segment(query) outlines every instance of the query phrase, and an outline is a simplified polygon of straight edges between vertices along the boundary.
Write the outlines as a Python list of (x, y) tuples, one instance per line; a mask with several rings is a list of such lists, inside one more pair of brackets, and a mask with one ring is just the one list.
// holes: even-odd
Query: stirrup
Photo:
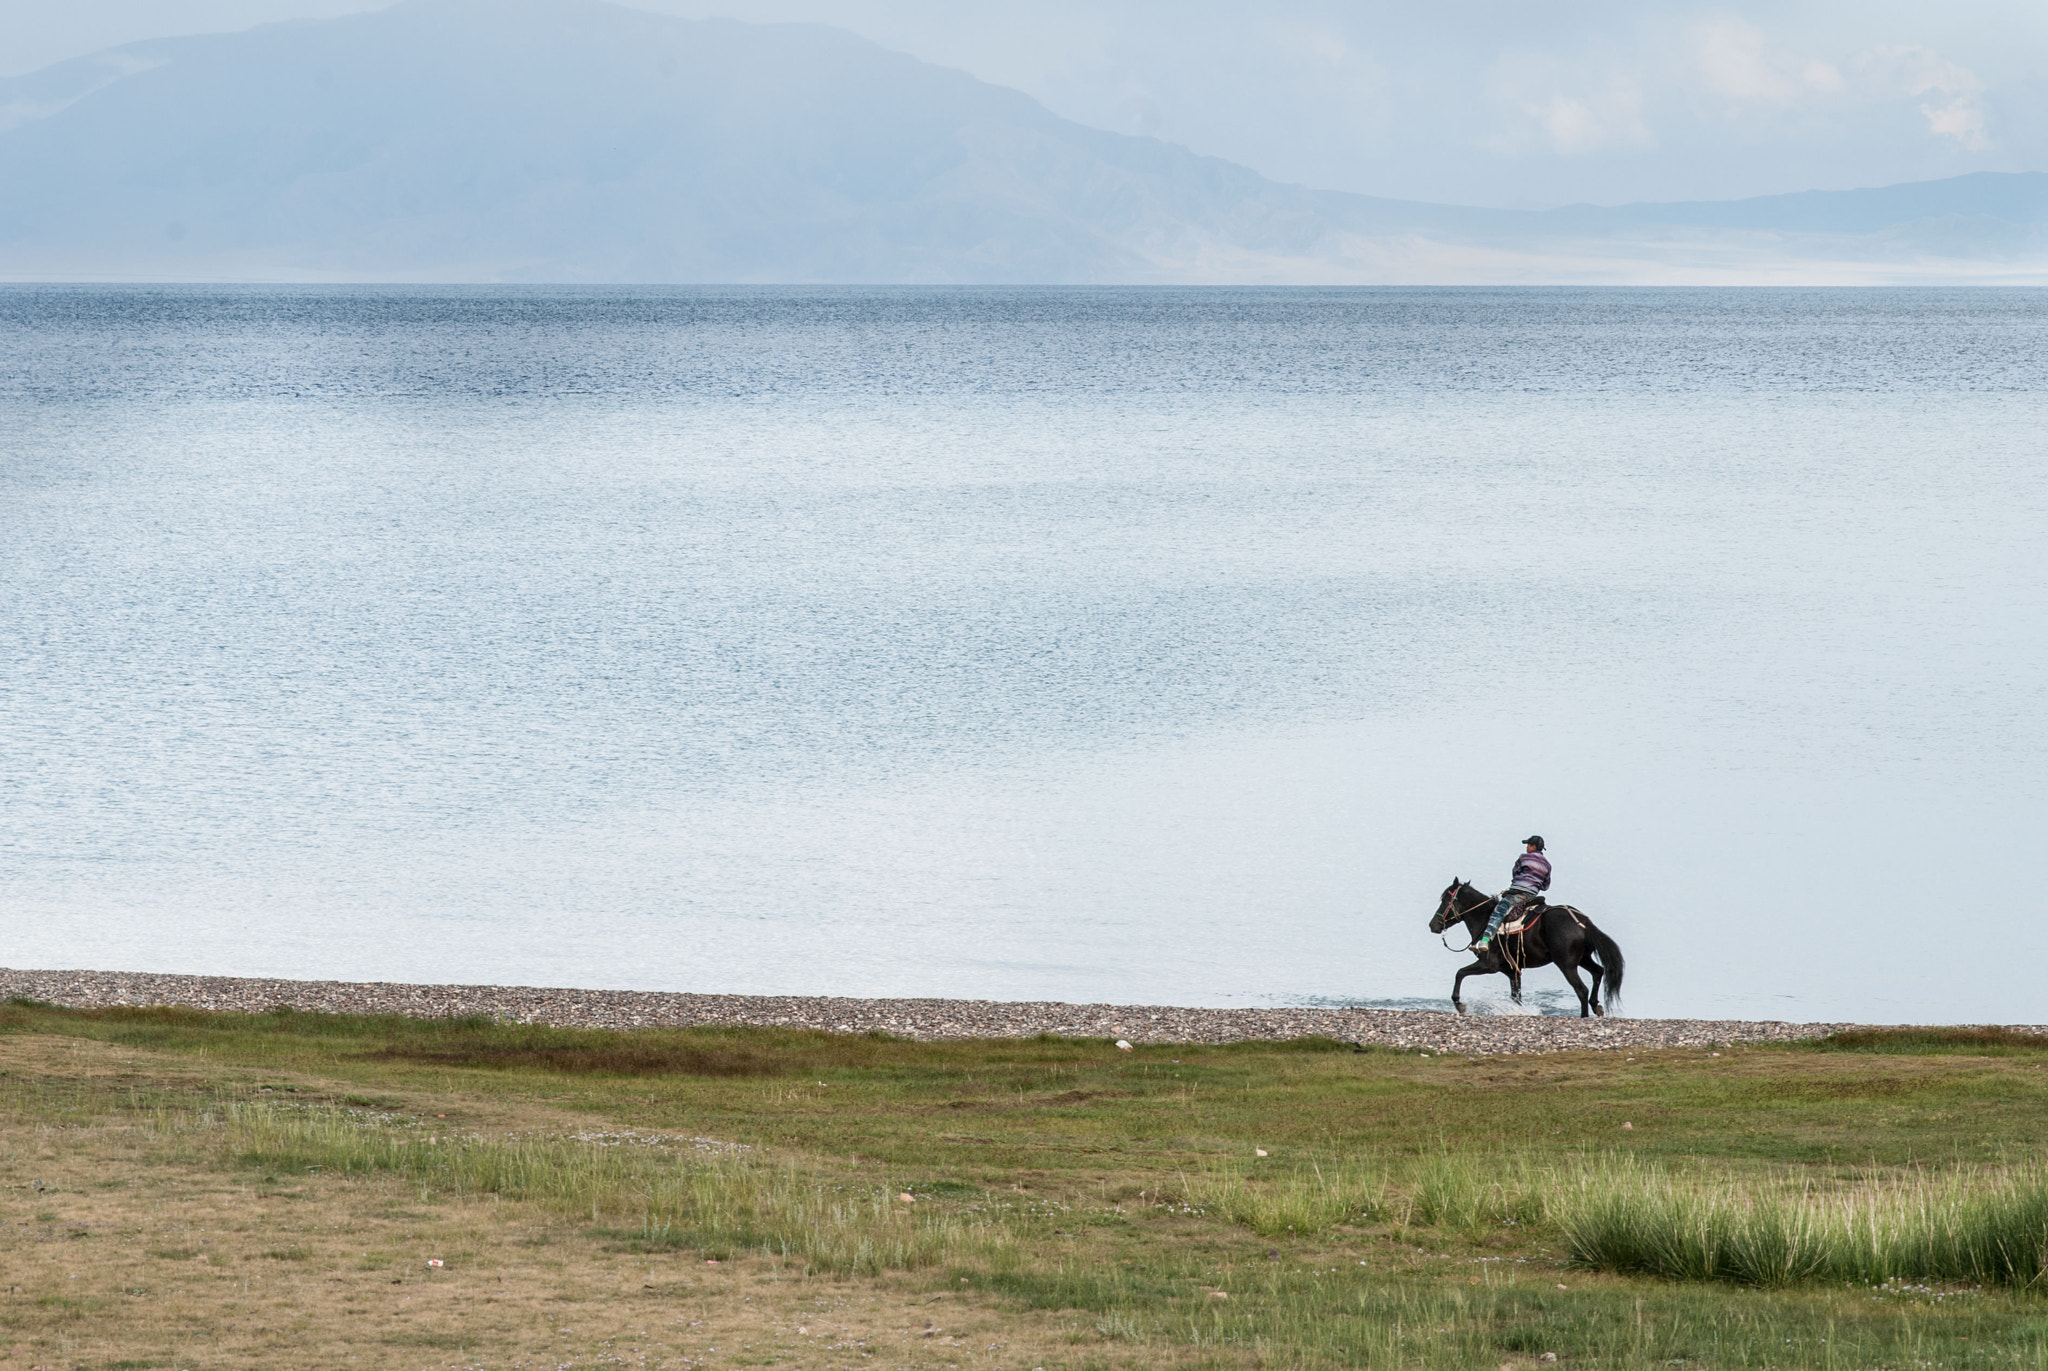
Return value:
[(1485, 951), (1490, 950), (1491, 935), (1484, 935), (1474, 942), (1471, 950), (1476, 951)]

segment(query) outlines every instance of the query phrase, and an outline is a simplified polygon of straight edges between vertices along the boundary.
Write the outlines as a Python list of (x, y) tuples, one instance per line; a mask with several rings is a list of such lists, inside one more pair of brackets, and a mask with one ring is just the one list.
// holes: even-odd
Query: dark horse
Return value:
[[(1573, 907), (1545, 904), (1536, 920), (1524, 933), (1497, 936), (1492, 947), (1477, 954), (1477, 960), (1459, 971), (1454, 981), (1452, 1001), (1459, 1014), (1467, 1012), (1459, 993), (1465, 978), (1474, 974), (1504, 974), (1509, 977), (1515, 1004), (1521, 1004), (1521, 971), (1555, 962), (1580, 999), (1581, 1017), (1606, 1014), (1599, 995), (1604, 978), (1609, 1008), (1619, 1000), (1625, 963), (1619, 946)], [(1461, 880), (1456, 880), (1444, 890), (1429, 930), (1440, 935), (1454, 923), (1464, 922), (1470, 941), (1476, 941), (1484, 928), (1497, 899)], [(1591, 973), (1590, 991), (1578, 973), (1582, 965)]]

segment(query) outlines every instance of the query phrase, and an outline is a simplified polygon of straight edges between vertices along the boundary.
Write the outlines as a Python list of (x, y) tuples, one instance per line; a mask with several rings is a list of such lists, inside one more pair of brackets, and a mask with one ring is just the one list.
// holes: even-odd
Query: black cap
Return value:
[(1532, 846), (1539, 852), (1543, 850), (1545, 845), (1542, 837), (1533, 835), (1524, 840), (1526, 846)]

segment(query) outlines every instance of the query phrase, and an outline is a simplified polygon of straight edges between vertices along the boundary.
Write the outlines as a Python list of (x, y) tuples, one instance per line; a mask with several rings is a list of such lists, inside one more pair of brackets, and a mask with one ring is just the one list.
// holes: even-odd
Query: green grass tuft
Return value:
[(2035, 1167), (1999, 1173), (1967, 1171), (1924, 1182), (1889, 1185), (1874, 1182), (1841, 1192), (1825, 1192), (1793, 1177), (1732, 1186), (1723, 1179), (1686, 1179), (1632, 1163), (1610, 1163), (1585, 1170), (1554, 1209), (1573, 1264), (1598, 1270), (1765, 1287), (1820, 1281), (1881, 1285), (1899, 1280), (2035, 1287), (2048, 1280), (2048, 1171)]
[(1374, 1172), (1312, 1166), (1281, 1169), (1230, 1168), (1188, 1186), (1187, 1200), (1265, 1237), (1321, 1237), (1340, 1225), (1374, 1223), (1389, 1211), (1389, 1199), (1385, 1180)]
[(1463, 1231), (1504, 1225), (1539, 1223), (1545, 1216), (1544, 1194), (1555, 1182), (1531, 1173), (1524, 1164), (1494, 1155), (1450, 1154), (1427, 1161), (1414, 1188), (1409, 1221)]

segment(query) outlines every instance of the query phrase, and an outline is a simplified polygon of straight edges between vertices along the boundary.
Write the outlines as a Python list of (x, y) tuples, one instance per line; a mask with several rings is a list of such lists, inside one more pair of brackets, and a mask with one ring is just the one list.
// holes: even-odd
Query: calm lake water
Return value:
[(1243, 1004), (1434, 1001), (1460, 963), (1424, 927), (1453, 875), (1500, 887), (1525, 834), (1549, 838), (1559, 898), (1581, 906), (1627, 949), (1630, 1012), (1792, 1018), (2048, 1020), (2042, 875), (2048, 804), (2048, 292), (2014, 291), (0, 288), (0, 960), (11, 965), (671, 989)]

